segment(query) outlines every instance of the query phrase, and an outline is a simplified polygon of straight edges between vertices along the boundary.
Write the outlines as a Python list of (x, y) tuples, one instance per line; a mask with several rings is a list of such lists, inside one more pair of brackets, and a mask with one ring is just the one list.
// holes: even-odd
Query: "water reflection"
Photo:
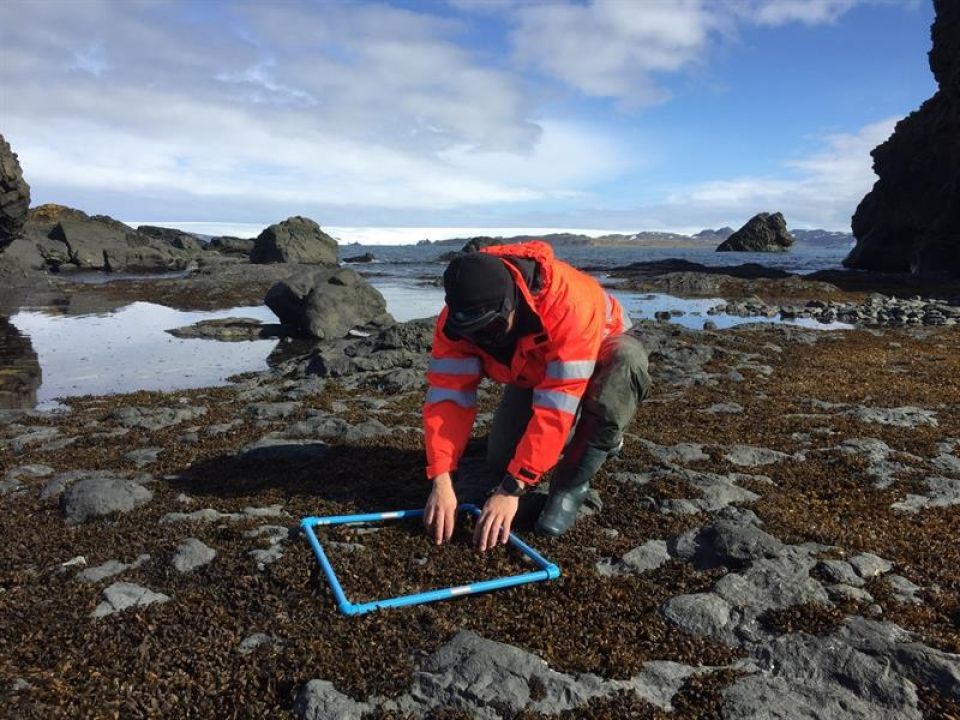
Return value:
[(42, 374), (40, 364), (29, 338), (24, 335), (6, 318), (0, 317), (0, 409), (31, 409), (37, 404), (37, 391), (41, 383)]

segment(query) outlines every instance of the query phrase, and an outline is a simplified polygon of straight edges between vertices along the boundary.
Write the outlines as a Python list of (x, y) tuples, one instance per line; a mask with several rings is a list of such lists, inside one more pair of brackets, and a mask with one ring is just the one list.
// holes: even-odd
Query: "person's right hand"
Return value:
[(444, 473), (433, 479), (433, 489), (427, 501), (423, 517), (423, 521), (429, 535), (433, 537), (437, 545), (450, 539), (454, 530), (457, 503), (457, 499), (453, 486), (452, 479), (449, 473)]

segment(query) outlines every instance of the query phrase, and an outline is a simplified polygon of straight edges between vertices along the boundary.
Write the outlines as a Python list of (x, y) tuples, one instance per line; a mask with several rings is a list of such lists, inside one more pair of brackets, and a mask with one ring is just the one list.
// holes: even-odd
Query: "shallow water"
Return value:
[[(232, 374), (267, 369), (267, 358), (277, 345), (276, 339), (236, 342), (176, 338), (163, 331), (203, 320), (235, 316), (254, 318), (270, 324), (277, 320), (266, 306), (240, 307), (216, 311), (180, 311), (152, 303), (136, 302), (111, 311), (72, 315), (51, 308), (22, 310), (9, 320), (32, 347), (42, 370), (42, 382), (35, 391), (38, 409), (58, 408), (57, 398), (90, 394), (124, 393), (139, 390), (172, 390), (223, 385)], [(706, 310), (723, 302), (722, 298), (684, 299), (666, 295), (612, 290), (634, 319), (653, 319), (656, 312), (680, 311), (669, 322), (699, 330), (708, 319), (721, 329), (752, 322), (781, 322), (777, 319), (708, 315)], [(443, 288), (422, 283), (408, 277), (371, 277), (372, 284), (384, 294), (389, 312), (400, 322), (437, 315), (443, 304)], [(798, 320), (791, 323), (824, 329), (842, 329), (850, 326), (839, 323), (824, 325), (811, 320)], [(0, 366), (13, 364), (0, 358)]]

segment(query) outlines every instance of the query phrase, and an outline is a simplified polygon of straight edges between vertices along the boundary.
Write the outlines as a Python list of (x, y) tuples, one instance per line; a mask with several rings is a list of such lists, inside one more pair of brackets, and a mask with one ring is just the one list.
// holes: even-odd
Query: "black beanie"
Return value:
[(515, 296), (515, 284), (511, 275), (504, 262), (494, 256), (479, 251), (458, 256), (450, 262), (443, 276), (446, 303), (452, 312), (466, 312), (478, 310), (495, 310)]

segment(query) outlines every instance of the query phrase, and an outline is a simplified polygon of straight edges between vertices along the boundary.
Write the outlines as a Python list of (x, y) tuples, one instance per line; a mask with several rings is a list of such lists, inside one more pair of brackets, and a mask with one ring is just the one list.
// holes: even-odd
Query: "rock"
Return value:
[(861, 201), (853, 217), (852, 228), (858, 243), (843, 262), (846, 267), (890, 272), (939, 273), (960, 274), (960, 185), (956, 181), (960, 158), (960, 57), (960, 6), (952, 0), (934, 0), (936, 15), (932, 28), (933, 47), (929, 54), (930, 67), (938, 84), (938, 91), (918, 109), (899, 122), (890, 138), (872, 151), (874, 172), (879, 176), (873, 188)]
[(314, 337), (327, 340), (343, 338), (350, 329), (370, 324), (378, 326), (393, 324), (393, 319), (386, 311), (386, 302), (381, 294), (353, 270), (344, 268), (301, 272), (286, 280), (277, 283), (265, 294), (264, 303), (279, 317), (281, 324), (293, 326)]
[(179, 573), (187, 573), (211, 562), (217, 555), (216, 551), (205, 544), (197, 538), (186, 538), (178, 547), (172, 559), (173, 566)]
[(367, 252), (360, 255), (344, 258), (342, 262), (351, 264), (358, 263), (368, 263), (372, 262), (376, 260), (375, 256), (371, 252)]
[(176, 425), (186, 421), (201, 417), (207, 413), (207, 408), (200, 406), (188, 406), (149, 408), (137, 406), (124, 406), (116, 409), (110, 414), (110, 418), (129, 428), (138, 428), (155, 431)]
[(639, 574), (656, 569), (670, 560), (670, 555), (667, 549), (667, 543), (662, 540), (651, 540), (625, 553), (620, 559), (600, 561), (596, 567), (598, 574), (606, 576), (621, 574)]
[(238, 647), (238, 652), (245, 655), (253, 652), (260, 646), (273, 644), (273, 640), (270, 636), (263, 633), (255, 633), (242, 640)]
[(137, 232), (160, 241), (176, 249), (194, 253), (204, 251), (204, 244), (194, 236), (181, 230), (147, 225), (141, 225), (137, 227)]
[(13, 152), (8, 143), (0, 133), (0, 254), (20, 235), (27, 219), (30, 202), (30, 187), (24, 179), (17, 154)]
[(921, 408), (909, 406), (894, 408), (875, 408), (859, 405), (847, 410), (844, 414), (849, 415), (862, 422), (873, 423), (909, 428), (913, 428), (925, 425), (937, 427), (938, 423), (935, 412)]
[(792, 456), (785, 453), (765, 448), (742, 445), (734, 445), (729, 447), (723, 457), (729, 462), (742, 467), (753, 467), (782, 462)]
[(103, 591), (104, 601), (100, 603), (92, 613), (94, 618), (101, 618), (134, 607), (141, 607), (168, 602), (171, 598), (164, 594), (154, 592), (140, 585), (124, 582), (115, 582)]
[(703, 451), (704, 445), (695, 443), (681, 443), (671, 446), (661, 446), (646, 440), (642, 440), (642, 445), (662, 463), (678, 463), (683, 464), (708, 460), (710, 456)]
[(317, 223), (307, 218), (295, 216), (265, 229), (256, 239), (250, 259), (252, 263), (260, 264), (269, 263), (294, 263), (315, 264), (333, 266), (337, 266), (337, 241), (321, 230)]
[(764, 212), (756, 215), (717, 247), (718, 252), (734, 251), (741, 252), (780, 252), (788, 250), (795, 241), (788, 231), (785, 219), (781, 213), (768, 214)]
[(150, 272), (184, 269), (189, 261), (187, 256), (162, 242), (139, 234), (131, 228), (106, 216), (82, 217), (84, 218), (65, 218), (60, 220), (47, 235), (50, 239), (62, 243), (66, 248), (68, 263), (80, 269), (135, 272), (140, 271)]
[(78, 524), (93, 519), (112, 515), (116, 513), (126, 513), (152, 500), (153, 494), (150, 490), (134, 481), (121, 478), (94, 477), (80, 480), (71, 485), (61, 496), (60, 504), (68, 524)]
[(874, 554), (866, 552), (849, 558), (849, 563), (861, 578), (868, 579), (890, 572), (894, 565), (889, 561)]
[(289, 417), (297, 413), (302, 406), (300, 402), (288, 401), (290, 402), (265, 402), (253, 403), (246, 406), (245, 412), (260, 420), (281, 420)]
[(162, 448), (156, 447), (150, 447), (146, 448), (140, 448), (127, 453), (123, 456), (132, 462), (139, 468), (155, 463), (158, 459), (159, 454), (163, 452)]
[(57, 427), (36, 426), (34, 427), (25, 428), (26, 431), (10, 439), (6, 443), (14, 453), (22, 453), (28, 446), (54, 439), (60, 437), (60, 431)]
[(328, 680), (311, 680), (298, 691), (293, 710), (294, 716), (300, 720), (362, 720), (362, 716), (372, 708), (369, 704), (356, 702), (348, 696), (338, 691)]
[(937, 476), (931, 476), (923, 479), (928, 491), (925, 495), (908, 494), (904, 500), (890, 505), (894, 510), (913, 512), (928, 508), (937, 508), (953, 506), (960, 504), (960, 479)]
[(148, 554), (141, 554), (131, 563), (124, 563), (118, 560), (111, 560), (94, 567), (87, 568), (77, 573), (75, 579), (82, 582), (96, 583), (119, 574), (128, 570), (135, 569), (139, 567), (149, 560), (151, 556)]
[(730, 622), (731, 606), (726, 600), (713, 593), (696, 593), (676, 596), (668, 600), (662, 608), (662, 614), (669, 622), (693, 634), (714, 637), (722, 636)]
[(731, 402), (723, 402), (714, 404), (702, 410), (702, 412), (714, 414), (741, 414), (744, 410), (743, 406), (737, 403)]
[(276, 324), (264, 324), (258, 319), (235, 317), (218, 319), (203, 320), (187, 326), (165, 330), (169, 334), (182, 339), (210, 339), (229, 342), (247, 341), (279, 337), (294, 333), (296, 328), (289, 328)]
[(245, 458), (257, 460), (279, 460), (290, 461), (319, 459), (328, 456), (330, 446), (324, 443), (308, 440), (295, 440), (270, 437), (265, 437), (241, 449), (240, 454)]
[(215, 250), (225, 255), (242, 257), (247, 258), (252, 254), (255, 244), (254, 239), (245, 239), (229, 236), (222, 236), (212, 238), (206, 247), (207, 250)]

